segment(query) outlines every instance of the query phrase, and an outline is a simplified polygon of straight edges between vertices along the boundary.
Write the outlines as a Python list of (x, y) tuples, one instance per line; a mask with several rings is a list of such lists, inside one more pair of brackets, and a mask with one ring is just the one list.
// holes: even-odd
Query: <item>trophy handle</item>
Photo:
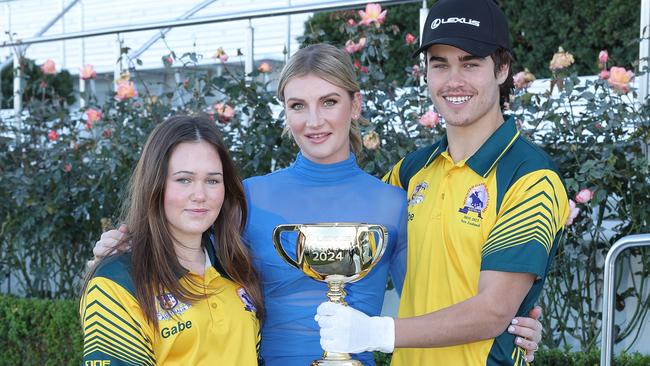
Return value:
[(282, 244), (281, 236), (283, 232), (292, 231), (298, 231), (299, 225), (287, 224), (276, 226), (273, 231), (272, 238), (274, 246), (279, 255), (289, 264), (295, 268), (300, 269), (300, 267), (296, 261), (287, 254)]
[(372, 261), (374, 264), (381, 258), (385, 250), (385, 246), (387, 242), (387, 230), (381, 225), (371, 225), (368, 227), (368, 231), (377, 233), (378, 235), (377, 245), (377, 249), (374, 254)]

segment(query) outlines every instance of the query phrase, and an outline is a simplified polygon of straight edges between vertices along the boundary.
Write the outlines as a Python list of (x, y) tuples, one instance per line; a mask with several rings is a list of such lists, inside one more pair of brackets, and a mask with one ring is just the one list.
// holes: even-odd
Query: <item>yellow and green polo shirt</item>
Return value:
[[(135, 288), (129, 273), (132, 264), (130, 252), (108, 258), (100, 266), (89, 283), (80, 303), (80, 313), (84, 335), (83, 366), (162, 365), (258, 365), (258, 354), (260, 338), (259, 325), (254, 305), (244, 288), (219, 273), (210, 261), (220, 268), (212, 250), (208, 250), (205, 274), (201, 276), (190, 272), (182, 274), (179, 279), (187, 289), (209, 294), (207, 298), (191, 303), (183, 303), (169, 293), (161, 293), (156, 297), (157, 315), (159, 326), (157, 332), (146, 319), (135, 297)], [(197, 282), (191, 284), (188, 277)], [(199, 290), (196, 284), (203, 284)]]
[[(431, 146), (413, 152), (397, 163), (384, 179), (391, 184), (406, 189), (408, 201), (408, 249), (407, 270), (399, 308), (399, 318), (414, 317), (442, 309), (477, 295), (480, 272), (484, 270), (533, 273), (538, 277), (517, 312), (517, 316), (525, 316), (538, 298), (558, 244), (561, 238), (568, 213), (568, 198), (563, 182), (549, 156), (518, 132), (513, 118), (509, 118), (492, 135), (474, 155), (465, 160), (454, 163), (447, 150), (446, 137)], [(393, 356), (393, 365), (524, 365), (525, 351), (514, 344), (514, 336), (505, 332), (496, 338), (452, 347), (397, 349)]]

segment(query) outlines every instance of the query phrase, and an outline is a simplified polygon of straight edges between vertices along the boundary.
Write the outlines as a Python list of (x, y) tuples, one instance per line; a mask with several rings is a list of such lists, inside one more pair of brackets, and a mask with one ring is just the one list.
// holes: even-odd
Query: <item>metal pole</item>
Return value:
[[(420, 34), (419, 32), (420, 45), (422, 41), (422, 36), (424, 32), (424, 28), (429, 10), (427, 7), (427, 0), (422, 0), (422, 7), (419, 12), (419, 26)], [(425, 85), (425, 78), (426, 68), (423, 70), (421, 70), (419, 79), (420, 83), (420, 87)], [(425, 65), (425, 60), (426, 54), (424, 53), (419, 54), (420, 65)]]
[(650, 73), (648, 69), (650, 54), (649, 40), (650, 34), (650, 0), (641, 0), (640, 27), (640, 38), (641, 40), (639, 46), (639, 82), (638, 97), (641, 104), (645, 103), (648, 93), (648, 89), (650, 81)]
[[(109, 27), (95, 30), (78, 32), (72, 32), (65, 34), (59, 34), (28, 38), (11, 42), (6, 42), (0, 45), (4, 47), (21, 44), (22, 45), (58, 41), (111, 34), (152, 30), (170, 27), (179, 27), (215, 23), (220, 22), (244, 20), (250, 19), (271, 17), (322, 11), (333, 11), (354, 9), (366, 6), (367, 0), (349, 1), (323, 2), (314, 4), (302, 5), (294, 5), (290, 8), (286, 7), (282, 8), (265, 8), (256, 10), (241, 12), (227, 13), (219, 15), (181, 20), (175, 20), (142, 24), (137, 25)], [(374, 3), (378, 3), (384, 5), (392, 5), (417, 2), (420, 0), (375, 0)]]
[(21, 49), (20, 47), (15, 47), (13, 55), (13, 66), (14, 74), (13, 93), (14, 111), (14, 115), (16, 119), (16, 126), (20, 128), (21, 119), (22, 103), (22, 76), (21, 59), (20, 55)]
[(606, 257), (604, 267), (603, 309), (602, 314), (601, 354), (601, 366), (612, 366), (613, 341), (614, 311), (615, 278), (616, 260), (619, 254), (628, 248), (646, 246), (650, 246), (650, 234), (640, 234), (638, 235), (629, 235), (618, 240), (610, 249)]
[[(80, 99), (79, 97), (80, 108), (84, 108), (88, 104), (86, 89), (86, 80), (81, 79), (81, 74), (80, 72), (79, 83), (79, 91)], [(82, 2), (79, 8), (80, 27), (82, 31), (84, 30), (85, 16), (84, 7), (84, 3)], [(85, 38), (81, 38), (81, 68), (85, 67)]]
[(252, 19), (248, 19), (249, 24), (246, 30), (246, 52), (244, 56), (245, 58), (245, 74), (249, 74), (253, 71), (254, 61), (254, 29), (252, 25)]
[[(288, 60), (288, 59), (291, 55), (291, 43), (292, 39), (291, 34), (291, 28), (292, 30), (291, 24), (292, 16), (288, 14), (287, 19), (287, 32), (286, 43), (286, 47), (285, 64)], [(288, 0), (288, 2), (287, 6), (291, 8), (291, 0)]]

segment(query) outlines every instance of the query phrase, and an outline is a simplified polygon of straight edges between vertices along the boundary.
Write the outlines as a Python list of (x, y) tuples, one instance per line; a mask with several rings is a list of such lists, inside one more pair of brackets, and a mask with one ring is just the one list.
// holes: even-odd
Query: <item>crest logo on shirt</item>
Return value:
[(171, 310), (178, 305), (178, 300), (170, 293), (166, 293), (161, 295), (156, 296), (157, 299), (159, 303), (162, 310), (167, 310), (167, 311)]
[(424, 199), (424, 191), (428, 188), (428, 184), (425, 182), (423, 182), (416, 185), (410, 198), (408, 202), (408, 206), (412, 206), (421, 203)]
[(477, 217), (482, 219), (481, 213), (482, 213), (486, 210), (488, 205), (489, 199), (488, 193), (485, 184), (481, 183), (470, 188), (465, 199), (464, 206), (458, 210), (464, 214), (468, 214), (468, 212), (474, 212), (479, 216)]
[(159, 306), (157, 313), (157, 317), (159, 321), (168, 320), (174, 315), (180, 315), (190, 308), (190, 305), (184, 303), (175, 298), (171, 293), (166, 293), (156, 296)]
[(245, 310), (251, 312), (255, 313), (258, 311), (257, 310), (251, 297), (250, 296), (242, 286), (237, 289), (237, 293), (240, 299), (244, 305)]

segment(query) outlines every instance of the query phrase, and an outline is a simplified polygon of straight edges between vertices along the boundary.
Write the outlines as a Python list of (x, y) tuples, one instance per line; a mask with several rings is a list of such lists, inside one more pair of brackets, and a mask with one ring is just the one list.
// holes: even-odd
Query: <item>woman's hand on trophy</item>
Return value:
[(517, 317), (512, 320), (511, 324), (508, 328), (508, 332), (517, 336), (515, 339), (515, 343), (526, 350), (525, 362), (532, 362), (534, 359), (534, 353), (538, 350), (539, 346), (538, 345), (542, 338), (542, 333), (543, 327), (539, 320), (542, 313), (541, 307), (536, 306), (528, 313), (528, 317)]
[(127, 227), (123, 224), (117, 229), (115, 229), (104, 232), (96, 243), (93, 249), (93, 253), (94, 257), (87, 262), (87, 267), (90, 268), (95, 265), (95, 263), (103, 258), (113, 251), (113, 250), (118, 244), (122, 239), (127, 232)]
[(324, 302), (318, 307), (315, 319), (320, 327), (320, 344), (324, 351), (331, 352), (357, 353), (369, 351), (378, 351), (386, 353), (392, 352), (394, 348), (395, 336), (394, 320), (389, 317), (371, 317), (350, 307), (330, 302)]

